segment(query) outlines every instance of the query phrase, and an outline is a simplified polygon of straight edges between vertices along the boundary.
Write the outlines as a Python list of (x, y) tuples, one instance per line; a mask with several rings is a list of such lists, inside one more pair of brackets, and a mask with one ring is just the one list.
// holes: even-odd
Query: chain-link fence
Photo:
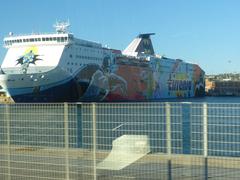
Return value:
[(67, 103), (61, 104), (18, 104), (0, 105), (0, 180), (57, 179), (87, 180), (91, 179), (104, 180), (125, 179), (149, 180), (194, 179), (240, 179), (240, 104), (216, 104), (194, 103), (156, 103), (95, 103), (71, 104)]

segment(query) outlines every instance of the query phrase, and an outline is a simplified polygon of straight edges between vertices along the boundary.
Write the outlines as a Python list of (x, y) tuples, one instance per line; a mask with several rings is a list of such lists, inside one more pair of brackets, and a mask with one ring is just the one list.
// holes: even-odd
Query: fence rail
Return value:
[(62, 179), (67, 180), (90, 179), (97, 180), (132, 179), (143, 180), (148, 179), (152, 180), (191, 179), (240, 179), (240, 104), (172, 103), (159, 103), (91, 103), (73, 104), (69, 103), (57, 104), (16, 104), (0, 105), (0, 179), (7, 180), (50, 179), (55, 180)]

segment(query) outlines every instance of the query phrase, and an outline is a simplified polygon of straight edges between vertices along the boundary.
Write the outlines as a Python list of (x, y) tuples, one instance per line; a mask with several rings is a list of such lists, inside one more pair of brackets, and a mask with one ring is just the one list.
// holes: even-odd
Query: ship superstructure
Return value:
[(4, 45), (8, 50), (1, 67), (0, 84), (5, 92), (12, 97), (15, 102), (55, 102), (98, 101), (123, 101), (154, 100), (163, 98), (188, 97), (192, 97), (198, 95), (202, 95), (201, 88), (204, 90), (203, 72), (198, 65), (186, 63), (181, 60), (177, 60), (156, 56), (150, 38), (151, 34), (141, 34), (135, 38), (123, 52), (122, 51), (103, 47), (100, 43), (75, 38), (74, 35), (68, 32), (69, 23), (56, 23), (56, 33), (50, 34), (36, 34), (16, 36), (11, 34), (4, 39)]

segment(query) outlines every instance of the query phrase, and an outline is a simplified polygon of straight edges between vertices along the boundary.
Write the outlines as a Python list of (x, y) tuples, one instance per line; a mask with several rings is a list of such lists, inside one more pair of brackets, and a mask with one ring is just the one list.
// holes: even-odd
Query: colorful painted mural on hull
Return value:
[[(137, 101), (156, 100), (166, 98), (185, 98), (204, 95), (204, 73), (198, 65), (191, 65), (184, 63), (181, 60), (171, 64), (168, 63), (168, 68), (166, 68), (166, 64), (161, 60), (156, 58), (149, 61), (143, 61), (141, 62), (137, 59), (131, 59), (120, 57), (122, 58), (116, 58), (114, 64), (110, 64), (109, 60), (105, 59), (102, 66), (97, 69), (95, 68), (95, 72), (87, 70), (84, 71), (89, 72), (93, 72), (89, 74), (89, 85), (82, 94), (79, 100), (111, 101)], [(88, 68), (93, 68), (93, 66), (89, 66)], [(185, 71), (187, 67), (189, 70)]]

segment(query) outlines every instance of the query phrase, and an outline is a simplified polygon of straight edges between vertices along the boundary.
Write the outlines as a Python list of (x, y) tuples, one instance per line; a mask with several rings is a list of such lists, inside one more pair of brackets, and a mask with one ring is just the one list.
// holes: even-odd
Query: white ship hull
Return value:
[(164, 98), (191, 97), (200, 96), (204, 95), (204, 73), (198, 65), (185, 62), (181, 60), (176, 60), (163, 57), (159, 57), (155, 55), (150, 38), (150, 34), (143, 34), (138, 36), (123, 52), (102, 47), (101, 44), (84, 40), (74, 38), (72, 34), (64, 33), (57, 33), (55, 34), (8, 37), (4, 40), (5, 46), (9, 49), (1, 66), (3, 74), (0, 75), (0, 84), (3, 90), (16, 102), (66, 102), (89, 101), (138, 101), (159, 100)]

